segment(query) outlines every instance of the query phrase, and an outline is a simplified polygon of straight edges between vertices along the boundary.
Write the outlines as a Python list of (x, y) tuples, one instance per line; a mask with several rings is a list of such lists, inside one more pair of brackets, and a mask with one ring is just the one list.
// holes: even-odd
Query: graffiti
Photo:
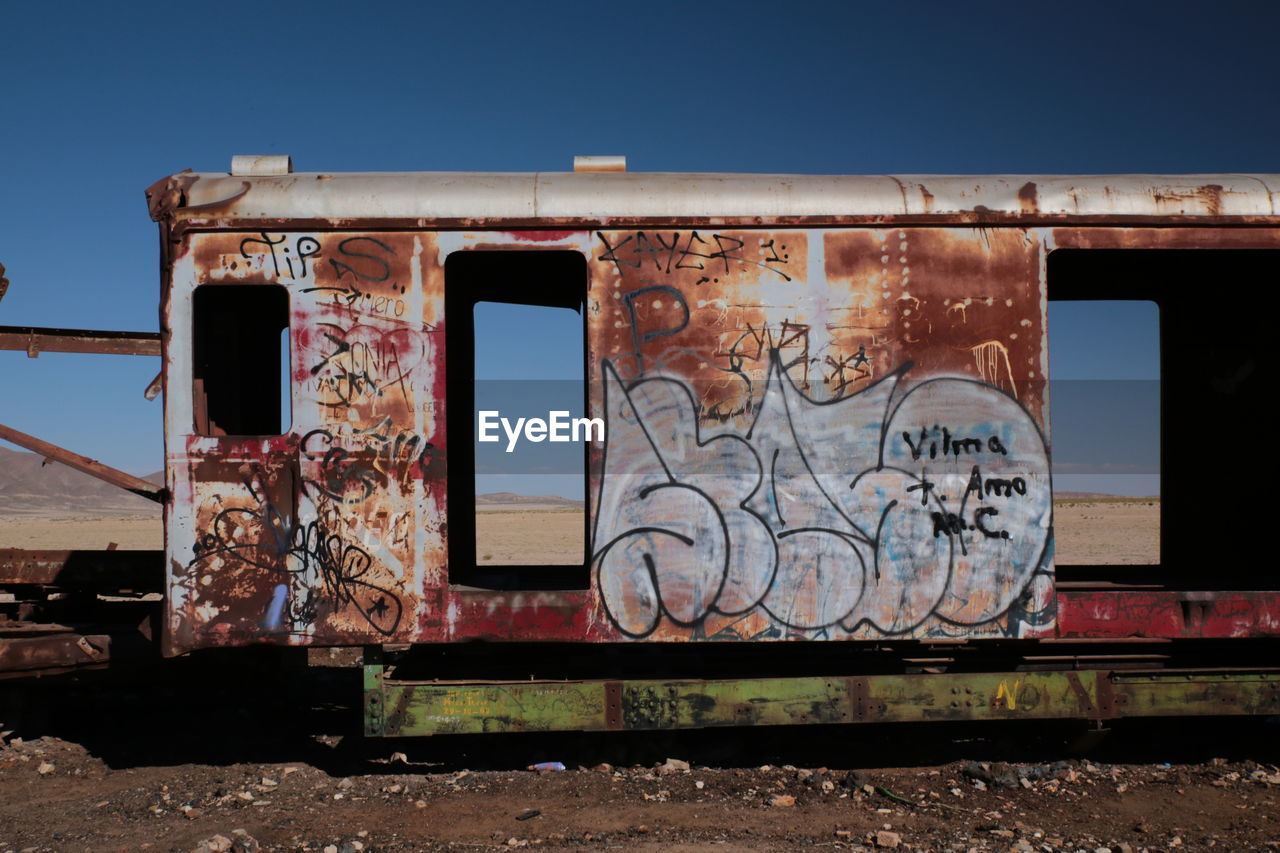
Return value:
[[(321, 244), (316, 238), (304, 235), (298, 237), (290, 244), (288, 235), (281, 234), (278, 239), (272, 239), (268, 233), (263, 232), (256, 236), (242, 239), (239, 245), (241, 257), (250, 260), (259, 257), (270, 259), (276, 279), (282, 278), (286, 270), (290, 279), (305, 278), (308, 274), (308, 260), (320, 256)], [(253, 245), (266, 248), (255, 252), (248, 251)], [(295, 261), (298, 265), (295, 269)]]
[(395, 256), (395, 252), (390, 246), (378, 239), (366, 236), (347, 237), (338, 244), (337, 252), (343, 259), (329, 258), (329, 262), (339, 280), (348, 275), (368, 282), (385, 282), (391, 277), (392, 269), (388, 256)]
[(380, 484), (397, 472), (404, 483), (416, 476), (424, 476), (435, 451), (434, 445), (408, 430), (396, 429), (391, 418), (386, 417), (372, 427), (356, 429), (339, 424), (306, 433), (299, 442), (299, 452), (304, 460), (318, 463), (319, 477), (304, 479), (304, 488), (313, 488), (321, 495), (346, 504), (359, 503), (373, 496)]
[(193, 545), (194, 558), (188, 565), (194, 567), (216, 557), (229, 558), (268, 572), (283, 572), (300, 580), (291, 597), (277, 587), (266, 620), (278, 619), (287, 603), (292, 630), (302, 630), (318, 621), (322, 601), (337, 609), (352, 607), (374, 631), (382, 635), (393, 635), (403, 614), (400, 599), (393, 592), (367, 579), (374, 565), (368, 552), (333, 532), (327, 522), (318, 518), (305, 523), (292, 518), (258, 493), (250, 479), (244, 483), (257, 500), (257, 507), (234, 507), (223, 509), (214, 518), (210, 529)]
[(349, 237), (338, 243), (336, 253), (343, 260), (333, 257), (327, 258), (334, 274), (334, 283), (321, 284), (303, 289), (304, 293), (318, 292), (330, 294), (333, 304), (362, 313), (388, 317), (402, 317), (406, 310), (407, 304), (400, 296), (407, 292), (407, 285), (392, 281), (388, 284), (391, 294), (372, 292), (365, 283), (380, 284), (390, 281), (393, 270), (390, 261), (396, 253), (390, 246), (372, 237)]
[(326, 342), (321, 359), (309, 368), (313, 379), (311, 390), (317, 394), (322, 405), (334, 408), (354, 405), (381, 397), (394, 386), (407, 401), (410, 397), (407, 386), (408, 376), (425, 358), (426, 348), (420, 334), (410, 329), (387, 330), (367, 325), (357, 325), (345, 330), (333, 324), (316, 324), (322, 338)]
[(760, 241), (758, 258), (747, 256), (746, 241), (717, 232), (705, 238), (696, 231), (671, 233), (637, 231), (624, 237), (620, 235), (615, 246), (603, 232), (596, 233), (604, 249), (596, 260), (611, 262), (620, 275), (628, 268), (640, 271), (651, 269), (665, 274), (686, 270), (705, 271), (695, 284), (719, 283), (718, 274), (728, 275), (736, 266), (759, 268), (775, 274), (783, 281), (791, 281), (791, 277), (778, 266), (787, 264), (789, 260), (785, 245), (775, 245), (775, 240)]
[[(407, 307), (404, 300), (397, 297), (377, 294), (365, 291), (354, 285), (325, 285), (302, 289), (303, 293), (318, 292), (329, 292), (335, 305), (348, 308), (355, 312), (391, 317), (402, 317)], [(396, 292), (403, 293), (407, 289), (401, 285), (394, 285)]]
[[(1037, 425), (1015, 399), (984, 383), (962, 378), (933, 378), (908, 386), (909, 363), (855, 394), (821, 403), (806, 396), (788, 375), (780, 351), (773, 349), (761, 401), (745, 434), (723, 426), (706, 433), (699, 424), (697, 396), (682, 380), (654, 376), (624, 383), (611, 363), (604, 361), (607, 443), (592, 561), (602, 603), (614, 626), (631, 638), (651, 636), (664, 620), (697, 633), (710, 615), (729, 617), (758, 613), (796, 636), (841, 631), (893, 635), (987, 626), (995, 633), (1046, 557), (1051, 513), (1047, 447)], [(938, 413), (946, 413), (948, 426), (934, 426)]]

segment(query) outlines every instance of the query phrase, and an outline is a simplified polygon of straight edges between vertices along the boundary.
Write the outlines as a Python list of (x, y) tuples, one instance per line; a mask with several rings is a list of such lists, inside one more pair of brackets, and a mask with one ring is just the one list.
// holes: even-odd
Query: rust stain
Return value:
[(1261, 249), (1274, 248), (1280, 245), (1280, 228), (1152, 228), (1140, 227), (1118, 228), (1086, 227), (1061, 227), (1052, 229), (1052, 242), (1057, 248), (1084, 249)]
[(1019, 200), (1021, 212), (1024, 214), (1032, 214), (1037, 213), (1039, 208), (1037, 185), (1033, 182), (1029, 181), (1019, 188), (1017, 196)]

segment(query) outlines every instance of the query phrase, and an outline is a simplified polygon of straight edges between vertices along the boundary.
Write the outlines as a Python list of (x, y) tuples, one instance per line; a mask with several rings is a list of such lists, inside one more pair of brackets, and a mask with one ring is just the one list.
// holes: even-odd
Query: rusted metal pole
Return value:
[(160, 503), (164, 502), (164, 489), (145, 480), (68, 450), (7, 426), (0, 424), (0, 438), (32, 451), (45, 457), (62, 463), (72, 468), (138, 495)]
[(0, 350), (13, 350), (26, 351), (30, 357), (35, 357), (41, 352), (62, 352), (159, 356), (161, 352), (161, 337), (159, 333), (25, 327), (0, 326)]

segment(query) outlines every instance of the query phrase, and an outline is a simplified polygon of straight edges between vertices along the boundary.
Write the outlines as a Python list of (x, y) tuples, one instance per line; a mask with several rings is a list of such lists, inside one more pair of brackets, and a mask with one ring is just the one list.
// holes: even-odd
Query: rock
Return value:
[(352, 779), (348, 778), (343, 778), (337, 783), (337, 787), (342, 790), (346, 790), (351, 788), (354, 783)]
[(193, 850), (193, 853), (229, 853), (232, 848), (232, 843), (231, 839), (219, 834), (217, 834), (199, 842)]
[(330, 844), (325, 846), (322, 851), (322, 853), (338, 853), (338, 849), (337, 845)]
[(686, 772), (690, 770), (690, 766), (688, 762), (678, 759), (672, 758), (668, 758), (665, 762), (658, 767), (660, 773)]
[(193, 820), (197, 819), (203, 816), (202, 810), (198, 808), (188, 805), (181, 807), (181, 811), (184, 817)]
[(38, 765), (37, 772), (41, 775), (48, 775), (54, 773), (56, 769), (54, 764), (47, 762), (43, 762)]
[(601, 763), (596, 765), (592, 768), (594, 771), (608, 774), (613, 772), (614, 770), (613, 766), (607, 763)]
[(694, 783), (696, 789), (701, 790), (705, 787), (705, 781), (699, 780)]
[(901, 834), (886, 830), (878, 830), (874, 836), (874, 843), (877, 848), (896, 848), (900, 846), (901, 842)]
[(843, 786), (852, 790), (856, 790), (861, 789), (870, 784), (872, 780), (868, 775), (860, 771), (853, 770), (848, 772), (840, 782)]
[(783, 794), (774, 796), (769, 799), (769, 805), (775, 807), (791, 807), (795, 805), (796, 801), (795, 796)]
[(260, 845), (258, 841), (245, 830), (241, 828), (237, 828), (232, 831), (232, 853), (259, 853), (260, 849)]

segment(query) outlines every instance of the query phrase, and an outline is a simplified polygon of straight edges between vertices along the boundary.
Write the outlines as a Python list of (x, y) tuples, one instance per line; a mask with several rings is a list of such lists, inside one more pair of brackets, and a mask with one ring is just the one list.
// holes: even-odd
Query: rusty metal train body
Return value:
[[(1280, 631), (1280, 594), (1269, 570), (1243, 566), (1243, 546), (1204, 534), (1192, 497), (1210, 481), (1179, 475), (1182, 413), (1207, 406), (1236, 421), (1257, 412), (1261, 321), (1230, 317), (1247, 342), (1223, 355), (1244, 385), (1211, 400), (1212, 367), (1193, 363), (1171, 376), (1171, 347), (1200, 347), (1190, 330), (1221, 341), (1225, 319), (1194, 255), (1225, 271), (1221, 286), (1246, 290), (1277, 270), (1279, 176), (875, 177), (604, 173), (474, 174), (259, 174), (251, 165), (237, 174), (176, 174), (147, 192), (163, 243), (162, 321), (165, 452), (163, 653), (255, 644), (365, 647), (367, 733), (380, 735), (548, 728), (617, 729), (727, 724), (1280, 712), (1280, 675), (1265, 665)], [(1163, 563), (1142, 575), (1054, 567), (1047, 304), (1050, 298), (1155, 298), (1165, 325), (1165, 503)], [(485, 572), (474, 552), (472, 307), (479, 300), (581, 307), (585, 409), (606, 428), (583, 448), (588, 533), (581, 567)], [(550, 650), (590, 662), (555, 679), (531, 662), (523, 682), (465, 668), (513, 648)], [(424, 647), (469, 650), (457, 671), (396, 669), (386, 654)], [(686, 662), (634, 678), (626, 657), (642, 646)], [(760, 660), (761, 671), (720, 678), (712, 661)], [(1208, 639), (1226, 643), (1213, 661), (1177, 651)], [(688, 676), (689, 655), (701, 655), (707, 670)], [(546, 346), (538, 328), (526, 329), (527, 347)], [(1261, 510), (1232, 510), (1237, 522), (1263, 518)]]

